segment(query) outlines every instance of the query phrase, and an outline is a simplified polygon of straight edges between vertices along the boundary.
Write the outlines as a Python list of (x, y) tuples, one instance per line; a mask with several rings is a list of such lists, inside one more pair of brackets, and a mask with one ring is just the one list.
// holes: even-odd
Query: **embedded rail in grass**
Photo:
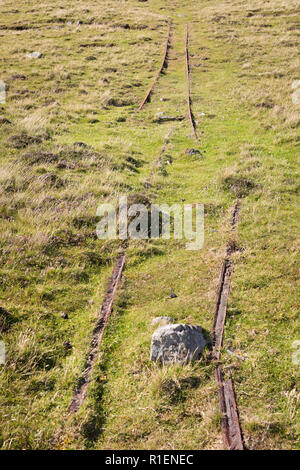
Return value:
[[(223, 371), (220, 365), (216, 366), (216, 378), (218, 385), (219, 402), (222, 415), (221, 422), (224, 445), (229, 450), (244, 450), (243, 440), (234, 390), (233, 382), (231, 378), (225, 381)], [(222, 265), (219, 284), (217, 294), (213, 330), (213, 347), (211, 355), (211, 359), (219, 361), (223, 339), (226, 317), (228, 300), (230, 292), (231, 279), (234, 265), (231, 255), (237, 247), (231, 246), (228, 242), (226, 250), (226, 257)], [(240, 209), (240, 201), (238, 200), (233, 208), (231, 220), (231, 226), (234, 230), (238, 222)]]
[(168, 53), (171, 42), (172, 19), (170, 19), (169, 23), (169, 27), (168, 34), (165, 46), (164, 53), (161, 65), (151, 85), (146, 94), (137, 111), (138, 113), (148, 101), (158, 79), (163, 70), (163, 69), (167, 67), (168, 59)]
[(77, 412), (85, 399), (90, 381), (92, 372), (97, 358), (99, 347), (101, 343), (104, 331), (110, 315), (112, 311), (114, 299), (122, 274), (125, 265), (126, 257), (125, 253), (121, 253), (117, 258), (102, 304), (99, 317), (96, 325), (93, 331), (89, 354), (88, 354), (82, 377), (78, 386), (75, 390), (70, 404), (68, 410), (70, 414)]
[[(213, 335), (213, 344), (212, 359), (219, 360), (223, 339), (224, 330), (226, 318), (228, 298), (230, 293), (231, 279), (233, 272), (234, 264), (231, 255), (236, 249), (236, 246), (231, 246), (228, 242), (226, 250), (226, 257), (223, 262), (221, 269), (220, 278), (217, 292), (215, 312), (214, 316)], [(240, 201), (238, 200), (234, 205), (231, 218), (231, 225), (232, 229), (235, 229), (238, 222), (240, 207)]]
[[(120, 281), (125, 264), (126, 258), (125, 247), (124, 251), (118, 256), (103, 300), (99, 317), (96, 325), (93, 331), (91, 343), (90, 347), (90, 351), (87, 357), (83, 373), (79, 384), (75, 390), (70, 404), (68, 410), (70, 415), (78, 411), (82, 404), (86, 396), (91, 377), (92, 372), (97, 358), (99, 347), (101, 343), (104, 331), (113, 307), (114, 298)], [(155, 167), (160, 164), (162, 156), (165, 152), (170, 139), (175, 129), (174, 125), (167, 135), (164, 142), (158, 157), (155, 163)], [(145, 188), (150, 186), (150, 182), (153, 172), (149, 174), (149, 178), (145, 184)]]
[(198, 137), (196, 129), (196, 125), (192, 110), (191, 93), (191, 86), (190, 69), (189, 48), (189, 26), (187, 22), (186, 27), (185, 49), (186, 66), (187, 88), (187, 97), (188, 115), (192, 128), (195, 139), (198, 140)]
[(224, 443), (225, 447), (229, 450), (244, 450), (244, 447), (238, 412), (232, 378), (231, 379), (224, 381), (223, 369), (218, 365), (216, 369), (216, 377), (218, 385), (219, 400), (221, 413), (222, 413), (221, 423)]
[(220, 360), (220, 354), (222, 345), (225, 323), (226, 318), (227, 308), (228, 299), (230, 292), (231, 279), (233, 270), (233, 263), (230, 259), (225, 259), (222, 265), (219, 284), (217, 293), (217, 297), (215, 311), (213, 330), (213, 347), (212, 358), (216, 360)]
[[(93, 331), (89, 354), (88, 355), (80, 383), (75, 390), (70, 404), (68, 410), (70, 414), (77, 412), (81, 406), (86, 396), (88, 387), (91, 379), (91, 375), (97, 358), (99, 347), (101, 343), (105, 327), (112, 311), (114, 298), (120, 281), (125, 264), (126, 258), (126, 254), (125, 251), (118, 256), (103, 300), (99, 317), (96, 325)], [(155, 167), (160, 164), (162, 156), (166, 149), (170, 139), (175, 129), (174, 125), (167, 135), (164, 142), (155, 165)], [(145, 183), (146, 190), (151, 185), (150, 181), (152, 177), (153, 171)]]

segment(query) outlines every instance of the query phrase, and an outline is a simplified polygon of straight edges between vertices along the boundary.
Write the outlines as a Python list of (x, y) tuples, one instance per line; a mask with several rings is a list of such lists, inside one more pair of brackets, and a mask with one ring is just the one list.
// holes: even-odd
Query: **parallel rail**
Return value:
[[(226, 255), (221, 268), (220, 279), (217, 294), (213, 328), (213, 345), (210, 359), (216, 362), (216, 378), (218, 386), (219, 403), (222, 416), (221, 421), (224, 446), (229, 450), (244, 450), (242, 431), (240, 425), (238, 411), (232, 378), (224, 381), (224, 373), (220, 364), (220, 357), (226, 319), (227, 307), (234, 265), (231, 255), (235, 250), (227, 244)], [(78, 411), (86, 396), (105, 328), (112, 311), (115, 294), (120, 282), (126, 259), (125, 251), (118, 256), (105, 295), (97, 323), (93, 331), (89, 354), (87, 358), (80, 384), (75, 390), (68, 410), (70, 415)], [(196, 126), (192, 110), (190, 66), (189, 49), (189, 25), (186, 23), (185, 52), (187, 87), (187, 97), (188, 115), (195, 139), (198, 141)], [(161, 65), (137, 112), (141, 110), (148, 101), (161, 73), (167, 65), (168, 53), (171, 42), (172, 19), (170, 20), (168, 33)], [(144, 184), (145, 190), (151, 186), (151, 179), (156, 168), (161, 164), (162, 156), (166, 150), (170, 138), (174, 131), (173, 127), (166, 138), (154, 167)], [(240, 207), (240, 203), (238, 200), (233, 209), (230, 227), (234, 230), (238, 222)]]
[(229, 450), (244, 450), (242, 434), (239, 420), (238, 409), (237, 407), (232, 379), (224, 381), (224, 375), (221, 366), (216, 366), (216, 379), (218, 384), (219, 402), (222, 415), (221, 422), (224, 445)]
[[(216, 378), (218, 386), (219, 404), (222, 415), (221, 422), (224, 445), (228, 450), (244, 450), (243, 438), (239, 420), (238, 410), (232, 378), (225, 381), (222, 368), (219, 364), (224, 332), (226, 317), (228, 300), (230, 292), (230, 287), (234, 264), (231, 255), (234, 251), (227, 243), (226, 253), (226, 257), (223, 262), (221, 269), (220, 278), (217, 294), (215, 311), (213, 329), (213, 346), (210, 358), (217, 362), (216, 371)], [(234, 230), (238, 222), (240, 207), (240, 201), (238, 200), (233, 209), (231, 219), (231, 226)]]
[(117, 258), (102, 304), (99, 317), (96, 325), (93, 331), (90, 347), (90, 351), (87, 357), (82, 378), (79, 385), (75, 390), (70, 404), (68, 410), (70, 414), (77, 412), (82, 404), (86, 396), (88, 387), (91, 379), (91, 375), (94, 368), (105, 328), (112, 311), (114, 299), (118, 286), (120, 282), (126, 259), (125, 253), (121, 253)]
[[(69, 415), (77, 412), (86, 398), (87, 391), (91, 380), (91, 375), (97, 359), (99, 349), (105, 328), (112, 311), (115, 295), (120, 282), (123, 270), (125, 266), (126, 258), (126, 254), (125, 251), (119, 255), (114, 266), (112, 273), (102, 304), (99, 317), (96, 325), (93, 331), (90, 347), (90, 351), (87, 357), (80, 385), (75, 390), (70, 404), (68, 409)], [(172, 127), (165, 139), (158, 157), (153, 168), (159, 166), (162, 157), (166, 149), (170, 139), (176, 127)], [(145, 184), (146, 189), (151, 185), (150, 181), (153, 175), (153, 170)]]
[(190, 69), (189, 48), (189, 26), (190, 25), (186, 24), (185, 48), (186, 69), (187, 85), (187, 97), (188, 115), (189, 119), (195, 139), (198, 141), (198, 137), (196, 129), (196, 125), (192, 110), (191, 91), (191, 84)]
[(219, 360), (223, 339), (224, 330), (226, 318), (227, 308), (228, 299), (230, 292), (231, 279), (233, 271), (233, 263), (230, 259), (225, 259), (222, 265), (219, 284), (217, 293), (217, 297), (215, 310), (213, 330), (213, 347), (212, 358), (215, 360)]
[(170, 18), (168, 34), (164, 50), (164, 53), (163, 58), (160, 67), (152, 83), (147, 92), (138, 109), (137, 112), (140, 112), (141, 110), (148, 101), (153, 90), (158, 80), (160, 75), (164, 69), (165, 68), (167, 67), (168, 58), (168, 54), (169, 48), (171, 44), (171, 37), (172, 21)]

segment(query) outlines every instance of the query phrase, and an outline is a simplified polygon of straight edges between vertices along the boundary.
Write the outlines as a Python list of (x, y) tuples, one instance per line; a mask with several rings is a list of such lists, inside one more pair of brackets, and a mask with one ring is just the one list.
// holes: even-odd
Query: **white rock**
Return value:
[(247, 62), (242, 65), (242, 69), (247, 69), (251, 67), (251, 63), (249, 62)]
[(34, 59), (38, 59), (44, 56), (43, 55), (41, 52), (35, 51), (34, 52), (27, 54), (26, 55), (27, 58)]
[(178, 363), (182, 364), (190, 361), (199, 359), (203, 350), (207, 343), (203, 335), (201, 326), (197, 326), (184, 324), (173, 324), (171, 325), (166, 325), (159, 328), (153, 333), (150, 354), (150, 360), (162, 363)]

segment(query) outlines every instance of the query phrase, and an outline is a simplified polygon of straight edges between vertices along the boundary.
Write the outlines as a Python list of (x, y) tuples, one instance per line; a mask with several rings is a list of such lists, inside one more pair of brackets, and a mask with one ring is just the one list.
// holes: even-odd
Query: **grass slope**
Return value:
[[(284, 0), (263, 1), (223, 0), (179, 2), (154, 0), (142, 3), (132, 0), (122, 3), (111, 0), (78, 3), (62, 0), (59, 6), (19, 1), (17, 8), (8, 0), (1, 5), (1, 79), (7, 84), (7, 102), (0, 111), (1, 159), (0, 219), (1, 293), (1, 338), (7, 346), (7, 364), (0, 369), (1, 403), (1, 444), (3, 449), (91, 448), (102, 449), (215, 449), (223, 447), (213, 366), (203, 361), (193, 365), (159, 368), (148, 360), (153, 316), (169, 315), (179, 322), (200, 324), (211, 335), (216, 288), (227, 241), (232, 235), (229, 230), (230, 210), (238, 196), (242, 202), (235, 262), (222, 357), (226, 370), (233, 374), (246, 446), (252, 449), (288, 449), (297, 447), (297, 417), (299, 365), (292, 363), (293, 342), (299, 338), (296, 296), (297, 276), (297, 199), (298, 189), (296, 150), (299, 142), (299, 109), (292, 99), (292, 84), (297, 76), (297, 2)], [(198, 252), (186, 252), (183, 242), (156, 240), (129, 243), (128, 262), (116, 305), (104, 337), (101, 352), (85, 404), (75, 417), (67, 419), (67, 407), (74, 387), (81, 373), (91, 334), (119, 243), (98, 241), (95, 234), (97, 204), (116, 200), (119, 194), (146, 193), (153, 202), (205, 203), (205, 246)], [(150, 189), (144, 187), (173, 123), (154, 123), (155, 114), (162, 111), (171, 116), (186, 115), (186, 88), (184, 54), (185, 22), (190, 21), (190, 46), (193, 108), (201, 142), (194, 142), (188, 120), (176, 124), (161, 165), (156, 168)], [(158, 81), (151, 100), (140, 114), (135, 112), (160, 63), (170, 15), (175, 21), (168, 68)], [(40, 60), (23, 57), (32, 50), (44, 53)], [(201, 155), (189, 156), (185, 150), (193, 147), (199, 149)], [(171, 289), (178, 297), (170, 299)]]

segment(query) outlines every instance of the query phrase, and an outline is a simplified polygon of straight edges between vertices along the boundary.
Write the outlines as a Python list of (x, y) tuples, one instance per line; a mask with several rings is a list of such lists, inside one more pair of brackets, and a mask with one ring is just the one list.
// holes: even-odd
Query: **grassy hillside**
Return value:
[[(148, 360), (153, 316), (169, 315), (179, 322), (202, 325), (209, 335), (212, 329), (216, 290), (227, 241), (232, 236), (229, 225), (231, 209), (238, 197), (242, 203), (236, 238), (232, 242), (237, 246), (222, 356), (225, 370), (233, 375), (246, 447), (253, 449), (296, 449), (299, 432), (299, 365), (292, 361), (293, 342), (300, 338), (297, 304), (297, 197), (299, 189), (297, 153), (299, 146), (299, 107), (292, 84), (300, 79), (297, 52), (299, 25), (296, 0), (209, 0), (180, 1), (95, 0), (40, 3), (3, 1), (0, 6), (1, 79), (6, 83), (6, 104), (0, 104), (0, 306), (0, 338), (7, 347), (7, 363), (0, 366), (0, 443), (3, 449), (223, 449), (217, 390), (213, 365), (204, 360), (191, 365), (159, 367)], [(205, 204), (205, 243), (202, 251), (185, 251), (183, 241), (166, 240), (128, 241), (126, 268), (85, 403), (76, 416), (68, 417), (67, 411), (74, 387), (78, 384), (105, 289), (120, 242), (98, 240), (95, 231), (97, 205), (117, 201), (119, 195), (133, 195), (145, 193), (151, 202)], [(190, 24), (191, 92), (199, 142), (195, 142), (187, 116), (184, 44), (186, 22)], [(168, 66), (159, 79), (150, 101), (138, 115), (136, 111), (160, 65), (170, 17), (174, 20)], [(155, 118), (160, 111), (169, 116), (186, 117), (183, 121), (156, 123)], [(160, 164), (156, 163), (165, 139), (175, 127)], [(43, 54), (39, 59), (25, 57), (35, 50)], [(185, 150), (195, 148), (201, 153), (190, 156)]]

